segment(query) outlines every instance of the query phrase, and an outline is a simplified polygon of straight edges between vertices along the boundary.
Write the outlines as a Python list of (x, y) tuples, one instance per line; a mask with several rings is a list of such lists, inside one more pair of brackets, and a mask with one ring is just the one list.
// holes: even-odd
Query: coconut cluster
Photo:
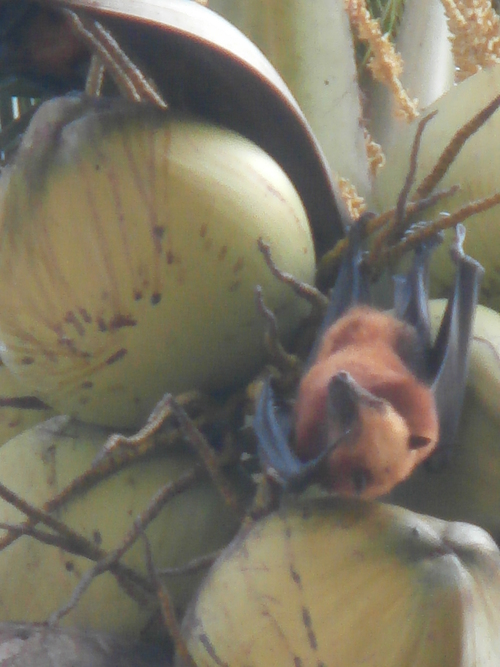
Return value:
[[(332, 175), (347, 176), (363, 195), (385, 210), (394, 206), (404, 181), (416, 126), (408, 124), (387, 154), (387, 167), (371, 182), (348, 17), (358, 17), (357, 32), (379, 44), (377, 69), (401, 92), (393, 49), (362, 3), (339, 3), (293, 0), (293, 11), (283, 3), (213, 3), (264, 49), (289, 83), (326, 151), (326, 159), (294, 98), (268, 62), (244, 36), (202, 6), (166, 0), (158, 18), (154, 5), (141, 1), (128, 12), (101, 1), (97, 10), (123, 28), (132, 19), (153, 44), (183, 45), (179, 55), (193, 85), (179, 109), (166, 109), (113, 97), (72, 94), (52, 99), (38, 108), (15, 155), (0, 175), (0, 621), (41, 623), (47, 620), (135, 637), (162, 634), (170, 605), (184, 619), (180, 631), (170, 617), (179, 667), (282, 667), (495, 667), (500, 661), (500, 552), (494, 539), (500, 538), (499, 324), (495, 219), (491, 211), (469, 224), (467, 252), (486, 266), (485, 291), (475, 319), (468, 392), (452, 465), (432, 476), (422, 468), (382, 502), (304, 496), (282, 498), (277, 510), (256, 503), (245, 522), (234, 507), (249, 509), (257, 477), (243, 473), (238, 454), (253, 457), (245, 437), (261, 375), (272, 347), (279, 372), (297, 368), (269, 332), (269, 322), (279, 331), (279, 340), (301, 356), (309, 340), (296, 335), (311, 314), (310, 303), (271, 267), (261, 248), (268, 247), (273, 266), (303, 285), (314, 285), (317, 261), (343, 232), (339, 221), (348, 220)], [(423, 134), (416, 179), (418, 185), (458, 130), (496, 95), (499, 66), (476, 73), (429, 107), (438, 112)], [(495, 115), (468, 142), (440, 184), (461, 186), (446, 204), (455, 208), (494, 191)], [(452, 269), (438, 255), (430, 275), (437, 294), (451, 282)], [(269, 38), (268, 23), (283, 20), (286, 49)], [(191, 416), (168, 401), (171, 394), (196, 407)], [(236, 446), (221, 482), (219, 467), (229, 443)], [(331, 61), (348, 60), (336, 87)], [(442, 319), (443, 302), (430, 303), (433, 325)], [(210, 571), (192, 565), (214, 552)], [(331, 131), (330, 112), (346, 132)], [(265, 305), (256, 306), (255, 287), (259, 286)], [(206, 70), (217, 95), (201, 80)]]

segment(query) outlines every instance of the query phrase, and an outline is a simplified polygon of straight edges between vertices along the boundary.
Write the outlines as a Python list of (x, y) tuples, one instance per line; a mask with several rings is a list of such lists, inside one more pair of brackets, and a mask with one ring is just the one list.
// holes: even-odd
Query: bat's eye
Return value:
[(371, 481), (371, 475), (369, 471), (365, 469), (361, 468), (354, 468), (351, 473), (351, 479), (356, 495), (362, 495)]

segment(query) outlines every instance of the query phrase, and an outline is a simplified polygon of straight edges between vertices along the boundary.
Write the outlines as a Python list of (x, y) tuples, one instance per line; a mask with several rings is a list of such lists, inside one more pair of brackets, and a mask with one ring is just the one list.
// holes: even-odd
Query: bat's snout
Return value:
[(361, 412), (365, 407), (381, 411), (385, 410), (385, 401), (375, 396), (364, 388), (346, 371), (341, 371), (332, 377), (328, 385), (327, 402), (327, 413), (329, 440), (338, 440), (349, 431), (355, 430), (361, 419)]
[(421, 454), (415, 451), (429, 444), (429, 438), (418, 438), (413, 447), (413, 438), (405, 419), (390, 402), (373, 394), (362, 386), (347, 371), (340, 371), (333, 376), (328, 384), (327, 401), (327, 443), (339, 443), (331, 449), (326, 468), (324, 481), (333, 493), (343, 496), (359, 496), (373, 498), (384, 494), (408, 475), (414, 467)]

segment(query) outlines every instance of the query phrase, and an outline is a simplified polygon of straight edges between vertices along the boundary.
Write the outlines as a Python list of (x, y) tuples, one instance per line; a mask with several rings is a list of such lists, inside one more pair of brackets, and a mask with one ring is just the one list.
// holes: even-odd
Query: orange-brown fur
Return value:
[[(357, 383), (376, 397), (384, 399), (383, 410), (365, 406), (361, 414), (360, 433), (356, 439), (343, 441), (332, 452), (325, 467), (323, 482), (334, 491), (343, 495), (354, 495), (353, 475), (357, 471), (365, 471), (369, 482), (361, 495), (368, 497), (383, 495), (409, 475), (414, 468), (432, 452), (439, 438), (439, 423), (434, 398), (430, 388), (415, 377), (398, 354), (400, 346), (408, 347), (416, 337), (415, 331), (408, 325), (387, 314), (368, 307), (355, 307), (330, 327), (324, 336), (315, 364), (302, 379), (296, 406), (296, 452), (303, 461), (316, 457), (326, 446), (326, 402), (329, 381), (340, 371), (347, 371)], [(418, 448), (410, 448), (410, 438), (424, 438), (428, 443)]]

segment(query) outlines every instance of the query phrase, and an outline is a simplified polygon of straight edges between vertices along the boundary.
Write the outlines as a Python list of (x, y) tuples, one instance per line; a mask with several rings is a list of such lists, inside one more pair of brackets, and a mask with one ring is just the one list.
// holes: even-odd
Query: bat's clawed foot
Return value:
[(484, 273), (484, 269), (477, 261), (465, 253), (463, 246), (466, 235), (466, 227), (462, 224), (457, 224), (455, 228), (455, 238), (450, 248), (450, 254), (453, 260), (457, 265), (464, 264), (470, 264), (474, 273), (477, 272), (480, 278)]
[(450, 249), (450, 253), (453, 259), (457, 262), (463, 259), (465, 255), (463, 248), (463, 244), (465, 240), (466, 232), (465, 225), (460, 224), (455, 227), (455, 238), (452, 244)]

